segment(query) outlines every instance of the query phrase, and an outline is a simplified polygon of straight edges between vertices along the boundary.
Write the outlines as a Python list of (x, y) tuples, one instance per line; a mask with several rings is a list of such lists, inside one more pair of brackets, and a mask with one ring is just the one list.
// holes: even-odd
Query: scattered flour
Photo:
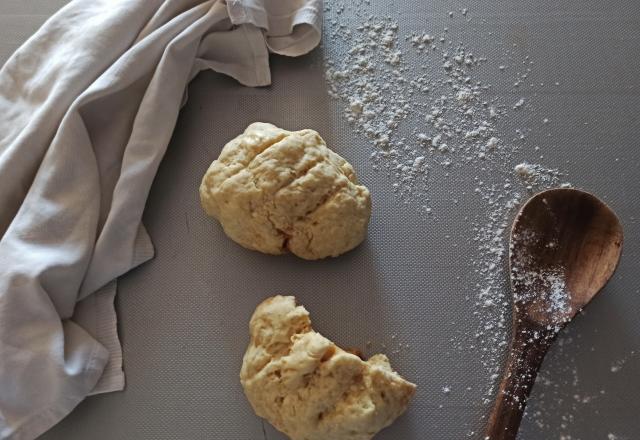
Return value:
[(621, 359), (615, 361), (611, 364), (610, 369), (611, 373), (617, 373), (621, 371), (626, 362), (636, 354), (635, 350), (632, 350), (629, 355)]
[[(531, 84), (533, 61), (526, 56), (518, 60), (509, 49), (495, 60), (489, 60), (452, 35), (447, 28), (432, 28), (406, 33), (391, 16), (374, 16), (367, 0), (337, 1), (327, 8), (328, 23), (325, 41), (332, 41), (325, 51), (326, 79), (330, 95), (344, 105), (344, 116), (354, 130), (369, 139), (371, 148), (370, 158), (374, 169), (386, 173), (399, 201), (413, 205), (429, 219), (438, 222), (443, 206), (430, 197), (434, 187), (452, 186), (463, 177), (472, 176), (472, 187), (460, 193), (459, 197), (476, 197), (483, 207), (478, 215), (465, 217), (478, 252), (472, 258), (473, 278), (467, 298), (474, 306), (474, 319), (479, 325), (471, 337), (452, 340), (459, 348), (479, 353), (487, 379), (482, 403), (491, 404), (503, 367), (503, 357), (509, 341), (512, 299), (507, 266), (508, 236), (512, 218), (520, 204), (535, 192), (552, 187), (569, 186), (560, 170), (523, 160), (523, 146), (527, 145), (530, 129), (523, 125), (513, 133), (513, 122), (541, 121), (534, 114), (535, 101), (522, 87)], [(542, 273), (525, 273), (521, 275), (545, 286), (551, 300), (551, 312), (567, 310), (571, 294), (565, 286), (562, 268), (550, 268)], [(562, 347), (572, 345), (572, 338), (560, 338), (557, 351), (567, 357), (565, 374), (574, 378), (572, 384), (559, 384), (543, 376), (537, 378), (543, 394), (553, 392), (554, 402), (562, 408), (564, 386), (579, 389), (577, 369)], [(567, 432), (573, 422), (573, 412), (599, 396), (575, 393), (568, 411), (562, 413), (561, 438), (572, 439)], [(491, 85), (482, 81), (483, 72), (494, 70), (513, 79), (512, 94), (496, 95)], [(545, 422), (552, 409), (530, 404), (526, 415), (542, 428), (549, 429)], [(458, 14), (448, 13), (452, 20), (472, 21), (471, 13), (461, 8)], [(441, 387), (444, 394), (452, 392), (449, 385)], [(351, 10), (348, 19), (340, 13), (346, 9)], [(613, 364), (611, 372), (619, 371), (620, 366)], [(443, 203), (457, 203), (458, 199), (453, 198)], [(543, 124), (549, 124), (549, 118), (542, 118)], [(514, 93), (521, 95), (514, 103)]]
[[(468, 348), (479, 349), (489, 382), (484, 403), (492, 402), (496, 378), (502, 367), (502, 356), (508, 342), (511, 296), (506, 268), (506, 242), (511, 216), (529, 192), (560, 185), (561, 172), (534, 164), (524, 163), (513, 165), (529, 130), (519, 128), (516, 139), (509, 139), (502, 127), (512, 112), (530, 110), (523, 97), (514, 104), (499, 101), (491, 87), (475, 77), (489, 61), (461, 42), (453, 43), (446, 28), (403, 34), (397, 21), (390, 17), (377, 17), (368, 13), (366, 0), (346, 3), (338, 2), (327, 11), (332, 18), (326, 31), (333, 44), (325, 53), (326, 78), (330, 95), (344, 104), (344, 116), (357, 132), (367, 137), (371, 143), (371, 159), (374, 169), (386, 172), (399, 199), (415, 205), (425, 215), (437, 220), (438, 208), (430, 199), (431, 183), (441, 185), (455, 182), (461, 174), (472, 172), (476, 174), (473, 192), (485, 206), (485, 211), (475, 218), (468, 218), (479, 251), (471, 263), (477, 278), (474, 299), (476, 317), (480, 323)], [(526, 57), (522, 61), (525, 70), (516, 72), (516, 88), (528, 77), (533, 62)], [(349, 20), (343, 19), (340, 12), (351, 7)], [(506, 70), (505, 64), (499, 63), (500, 70)], [(461, 16), (469, 16), (465, 9)]]
[(565, 187), (571, 187), (569, 183), (558, 184), (562, 175), (557, 169), (551, 169), (545, 168), (540, 165), (524, 162), (514, 166), (514, 172), (526, 186), (526, 189), (530, 191), (538, 191), (556, 186)]
[(511, 278), (513, 286), (515, 305), (535, 310), (553, 326), (553, 335), (563, 327), (561, 326), (571, 319), (571, 293), (566, 284), (565, 271), (564, 267), (554, 265), (547, 267), (538, 267), (527, 249), (533, 248), (554, 248), (558, 246), (558, 237), (549, 238), (539, 236), (536, 231), (518, 229), (512, 234), (511, 249)]
[[(389, 17), (365, 16), (358, 23), (336, 21), (328, 30), (330, 38), (337, 43), (326, 59), (326, 78), (331, 96), (345, 103), (345, 117), (357, 132), (369, 138), (374, 148), (370, 156), (375, 168), (386, 170), (400, 199), (409, 202), (430, 192), (428, 182), (433, 170), (438, 177), (451, 172), (447, 169), (478, 165), (489, 160), (506, 161), (511, 149), (502, 143), (496, 132), (496, 125), (507, 112), (506, 106), (500, 105), (488, 92), (491, 87), (473, 78), (474, 71), (487, 62), (485, 58), (477, 56), (462, 43), (454, 44), (445, 38), (447, 31), (441, 30), (439, 39), (431, 31), (402, 35), (397, 22)], [(414, 171), (413, 163), (417, 157), (425, 157), (424, 166), (419, 173)]]
[[(560, 267), (555, 267), (539, 272), (514, 268), (512, 271), (512, 277), (516, 283), (530, 287), (514, 297), (515, 304), (525, 304), (529, 305), (544, 304), (549, 304), (542, 311), (550, 315), (567, 314), (570, 310), (570, 305), (571, 295), (565, 284), (565, 280), (564, 269)], [(567, 321), (560, 321), (559, 324)]]

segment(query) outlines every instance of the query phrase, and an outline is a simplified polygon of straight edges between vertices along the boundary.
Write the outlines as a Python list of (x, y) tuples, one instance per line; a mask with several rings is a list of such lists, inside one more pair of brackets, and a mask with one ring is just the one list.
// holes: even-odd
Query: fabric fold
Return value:
[[(172, 134), (188, 83), (202, 69), (212, 69), (232, 77), (248, 87), (270, 84), (268, 52), (296, 56), (309, 51), (319, 42), (321, 0), (234, 0), (227, 3), (222, 0), (73, 0), (53, 17), (9, 59), (0, 74), (0, 439), (33, 439), (54, 425), (89, 394), (123, 389), (122, 357), (114, 305), (117, 277), (153, 257), (153, 245), (141, 222), (144, 206), (154, 177)], [(242, 17), (233, 11), (252, 11)]]

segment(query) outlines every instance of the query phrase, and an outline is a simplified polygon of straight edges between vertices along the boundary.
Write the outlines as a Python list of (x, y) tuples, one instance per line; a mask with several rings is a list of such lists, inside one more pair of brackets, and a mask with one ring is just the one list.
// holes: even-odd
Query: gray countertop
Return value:
[[(384, 350), (400, 373), (418, 384), (417, 396), (406, 414), (376, 438), (385, 440), (481, 438), (481, 428), (490, 406), (483, 402), (493, 381), (486, 365), (500, 366), (503, 349), (495, 340), (474, 343), (474, 334), (491, 318), (490, 311), (479, 310), (476, 299), (487, 280), (475, 272), (480, 258), (476, 227), (488, 221), (487, 201), (474, 195), (479, 180), (501, 168), (507, 175), (516, 163), (527, 161), (560, 170), (561, 180), (598, 194), (618, 213), (625, 227), (625, 245), (620, 267), (601, 295), (564, 331), (546, 359), (519, 436), (529, 440), (554, 439), (637, 439), (640, 435), (640, 171), (640, 3), (636, 0), (541, 0), (533, 3), (508, 0), (449, 2), (442, 0), (393, 2), (373, 1), (341, 10), (334, 5), (328, 12), (323, 47), (300, 59), (272, 58), (273, 86), (259, 89), (247, 89), (214, 72), (201, 73), (195, 80), (149, 198), (144, 220), (156, 247), (156, 259), (120, 278), (117, 302), (127, 384), (125, 391), (90, 397), (42, 439), (171, 439), (272, 440), (285, 438), (255, 416), (242, 393), (238, 377), (251, 312), (264, 297), (279, 293), (295, 294), (310, 312), (315, 328), (342, 345), (363, 347), (368, 355)], [(330, 97), (323, 77), (328, 59), (340, 64), (345, 42), (335, 31), (340, 23), (353, 30), (371, 14), (398, 22), (400, 36), (427, 31), (484, 58), (474, 78), (492, 86), (483, 93), (505, 107), (505, 117), (495, 125), (495, 134), (504, 144), (515, 145), (497, 166), (462, 165), (446, 170), (437, 164), (437, 153), (425, 153), (430, 177), (408, 197), (399, 197), (395, 172), (369, 158), (376, 148), (344, 118), (345, 102)], [(350, 161), (373, 194), (374, 211), (367, 241), (358, 249), (338, 259), (309, 263), (290, 256), (272, 257), (244, 250), (225, 238), (218, 225), (203, 215), (197, 195), (199, 179), (225, 143), (257, 119), (289, 128), (316, 128), (331, 147)], [(0, 4), (0, 62), (4, 62), (65, 0), (3, 0)], [(397, 131), (409, 138), (424, 129), (409, 118)], [(438, 95), (447, 82), (433, 82), (431, 95)], [(526, 104), (520, 113), (510, 108), (521, 96)], [(520, 72), (528, 75), (517, 88), (512, 84)], [(434, 68), (441, 66), (440, 54), (432, 58)], [(410, 47), (403, 54), (411, 60)]]

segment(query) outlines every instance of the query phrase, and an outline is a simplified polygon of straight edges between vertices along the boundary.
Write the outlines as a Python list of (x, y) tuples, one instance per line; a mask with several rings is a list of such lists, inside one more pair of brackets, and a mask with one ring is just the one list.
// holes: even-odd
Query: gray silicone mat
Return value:
[[(489, 406), (482, 404), (490, 378), (481, 363), (481, 347), (468, 343), (483, 320), (473, 300), (476, 291), (473, 262), (478, 247), (466, 216), (483, 211), (478, 198), (460, 196), (459, 203), (450, 203), (457, 195), (474, 192), (474, 170), (466, 167), (456, 179), (431, 177), (428, 193), (435, 212), (430, 216), (399, 199), (386, 172), (374, 170), (369, 157), (373, 147), (343, 118), (344, 103), (328, 97), (323, 62), (340, 40), (327, 38), (323, 47), (300, 59), (273, 58), (273, 87), (246, 89), (216, 73), (202, 73), (190, 86), (189, 96), (148, 201), (144, 220), (156, 247), (157, 258), (120, 279), (117, 301), (127, 383), (126, 391), (89, 398), (42, 439), (171, 439), (272, 440), (285, 438), (253, 415), (237, 379), (248, 336), (248, 319), (258, 302), (275, 293), (295, 294), (308, 310), (317, 329), (343, 346), (362, 347), (368, 356), (379, 350), (388, 353), (395, 368), (420, 387), (408, 413), (376, 438), (386, 440), (478, 438)], [(449, 28), (449, 36), (496, 63), (507, 47), (516, 61), (528, 55), (536, 64), (524, 90), (515, 92), (496, 68), (483, 71), (496, 97), (515, 102), (520, 95), (535, 104), (526, 141), (514, 159), (536, 161), (561, 170), (573, 184), (597, 193), (616, 210), (625, 226), (625, 252), (615, 277), (589, 308), (562, 335), (546, 360), (522, 427), (521, 439), (640, 439), (640, 222), (640, 74), (640, 3), (636, 0), (583, 0), (520, 2), (509, 0), (447, 2), (442, 0), (393, 2), (361, 3), (373, 15), (397, 20), (404, 35), (414, 30)], [(337, 259), (309, 263), (290, 256), (272, 257), (244, 250), (225, 238), (219, 226), (202, 214), (197, 192), (201, 176), (223, 145), (253, 121), (268, 121), (288, 129), (315, 128), (333, 149), (353, 163), (361, 181), (372, 190), (374, 211), (367, 241), (358, 249)], [(63, 0), (0, 1), (0, 62), (4, 60)], [(512, 117), (499, 129), (509, 137), (525, 123)], [(326, 19), (349, 20), (354, 9), (345, 9), (338, 17), (334, 8)], [(536, 128), (543, 117), (553, 121), (547, 128)], [(556, 88), (537, 86), (558, 81)], [(460, 8), (470, 9), (464, 18)]]

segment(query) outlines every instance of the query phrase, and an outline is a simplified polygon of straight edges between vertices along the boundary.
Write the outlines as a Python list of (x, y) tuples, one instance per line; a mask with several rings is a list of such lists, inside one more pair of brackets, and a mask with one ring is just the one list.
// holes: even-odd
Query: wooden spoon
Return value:
[(545, 355), (559, 331), (600, 291), (615, 271), (621, 253), (623, 237), (622, 227), (616, 215), (607, 205), (591, 194), (573, 189), (551, 189), (537, 194), (525, 203), (517, 215), (511, 231), (510, 254), (510, 265), (513, 305), (512, 342), (504, 374), (485, 433), (484, 440), (500, 440), (515, 439), (528, 398)]

